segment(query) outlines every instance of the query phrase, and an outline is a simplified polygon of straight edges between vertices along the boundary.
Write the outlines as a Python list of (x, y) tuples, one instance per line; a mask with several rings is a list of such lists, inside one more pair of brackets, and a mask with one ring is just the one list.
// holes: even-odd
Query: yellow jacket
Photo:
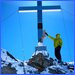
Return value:
[(55, 49), (57, 46), (61, 46), (62, 48), (62, 40), (63, 39), (59, 38), (58, 39), (53, 37), (49, 35), (47, 36), (54, 41), (54, 45)]

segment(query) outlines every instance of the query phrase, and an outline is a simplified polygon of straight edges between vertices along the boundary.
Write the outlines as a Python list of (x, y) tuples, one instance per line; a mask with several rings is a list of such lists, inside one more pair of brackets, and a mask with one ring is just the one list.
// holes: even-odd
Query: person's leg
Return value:
[(59, 46), (55, 48), (55, 55), (58, 60), (61, 61), (61, 54), (60, 53), (61, 47)]

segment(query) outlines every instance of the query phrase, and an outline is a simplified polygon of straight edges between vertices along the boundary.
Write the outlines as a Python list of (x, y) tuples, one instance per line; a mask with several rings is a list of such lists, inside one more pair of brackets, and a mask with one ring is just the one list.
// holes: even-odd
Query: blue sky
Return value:
[[(27, 60), (31, 57), (35, 50), (35, 46), (37, 46), (37, 13), (18, 13), (18, 11), (17, 11), (19, 6), (35, 6), (37, 5), (36, 1), (29, 1), (31, 2), (27, 1), (6, 1), (2, 2), (2, 15), (1, 32), (1, 48), (5, 49), (11, 53), (12, 55), (18, 59), (23, 60)], [(48, 33), (49, 34), (53, 36), (54, 38), (56, 34), (56, 33), (60, 33), (61, 35), (61, 37), (63, 41), (63, 46), (61, 50), (61, 53), (63, 61), (74, 61), (74, 5), (73, 1), (43, 1), (43, 5), (45, 6), (56, 5), (61, 5), (61, 8), (64, 10), (60, 12), (49, 12), (43, 13), (43, 27)], [(44, 45), (47, 46), (47, 51), (49, 52), (50, 56), (50, 57), (55, 58), (54, 51), (53, 41), (51, 40), (47, 37), (44, 40)]]

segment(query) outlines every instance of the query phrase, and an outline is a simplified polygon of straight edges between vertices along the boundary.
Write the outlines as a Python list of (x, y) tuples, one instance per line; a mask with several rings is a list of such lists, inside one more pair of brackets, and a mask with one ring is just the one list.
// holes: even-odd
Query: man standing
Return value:
[(48, 36), (48, 37), (54, 41), (55, 54), (56, 58), (57, 58), (59, 63), (63, 61), (62, 60), (60, 52), (62, 45), (62, 39), (60, 38), (60, 34), (56, 34), (56, 37), (55, 38), (47, 34), (47, 32), (44, 33)]

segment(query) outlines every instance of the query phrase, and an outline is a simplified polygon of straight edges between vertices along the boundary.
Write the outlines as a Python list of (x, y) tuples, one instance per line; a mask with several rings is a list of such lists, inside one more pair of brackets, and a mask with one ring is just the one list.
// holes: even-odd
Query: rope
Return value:
[[(19, 25), (21, 26), (19, 28), (20, 28), (20, 34), (21, 34), (21, 43), (22, 43), (22, 48), (24, 48), (24, 45), (23, 45), (23, 38), (22, 37), (24, 36), (22, 35), (22, 26), (20, 21), (20, 16), (18, 17), (19, 18)], [(14, 11), (10, 14), (7, 17), (2, 20), (2, 22), (6, 21), (8, 19), (13, 16), (16, 12), (18, 12), (17, 10)], [(23, 53), (24, 53), (24, 50), (23, 50)], [(23, 55), (24, 55), (24, 54)], [(25, 57), (25, 56), (24, 57)]]
[[(62, 11), (62, 19), (64, 27), (64, 30), (66, 34), (65, 33), (67, 45), (67, 47), (70, 51), (71, 50), (68, 40), (68, 36), (66, 28), (65, 19), (64, 18), (63, 9)], [(70, 60), (71, 58), (71, 51), (70, 53), (68, 50), (69, 54)]]
[(12, 16), (18, 11), (16, 10), (14, 11), (5, 18), (1, 21), (3, 22), (6, 21), (8, 19)]
[[(22, 48), (23, 56), (25, 59), (25, 53), (24, 55), (25, 51), (23, 48), (24, 48), (23, 38), (22, 27), (20, 16), (20, 13), (19, 15), (19, 19), (18, 17), (19, 21), (19, 25), (20, 33), (21, 37), (20, 35), (21, 39), (21, 44)], [(22, 60), (24, 61), (24, 59)]]
[(19, 23), (20, 33), (21, 37), (20, 35), (21, 39), (21, 43), (23, 55), (24, 60), (23, 58), (23, 69), (24, 73), (26, 73), (25, 70), (25, 65), (24, 65), (25, 53), (24, 55), (25, 51), (23, 48), (24, 48), (23, 38), (22, 29), (22, 25), (20, 19), (21, 21), (20, 17), (20, 13), (19, 16), (18, 20), (19, 18)]
[(66, 11), (64, 12), (72, 16), (73, 18), (74, 16), (75, 15), (67, 10), (63, 9), (62, 10), (62, 11)]
[[(22, 26), (20, 20), (20, 15), (19, 17), (19, 22), (20, 28), (19, 26), (20, 30), (21, 38), (22, 48), (24, 48), (23, 42), (23, 38), (21, 37), (23, 37), (22, 32)], [(18, 12), (16, 11), (13, 12), (8, 16), (4, 19), (1, 21), (4, 22), (5, 21), (15, 14), (15, 12)], [(22, 65), (23, 63), (23, 70), (25, 74), (25, 70), (24, 61), (24, 59)], [(23, 53), (23, 57), (25, 57), (25, 55)], [(23, 52), (24, 53), (24, 49)]]

